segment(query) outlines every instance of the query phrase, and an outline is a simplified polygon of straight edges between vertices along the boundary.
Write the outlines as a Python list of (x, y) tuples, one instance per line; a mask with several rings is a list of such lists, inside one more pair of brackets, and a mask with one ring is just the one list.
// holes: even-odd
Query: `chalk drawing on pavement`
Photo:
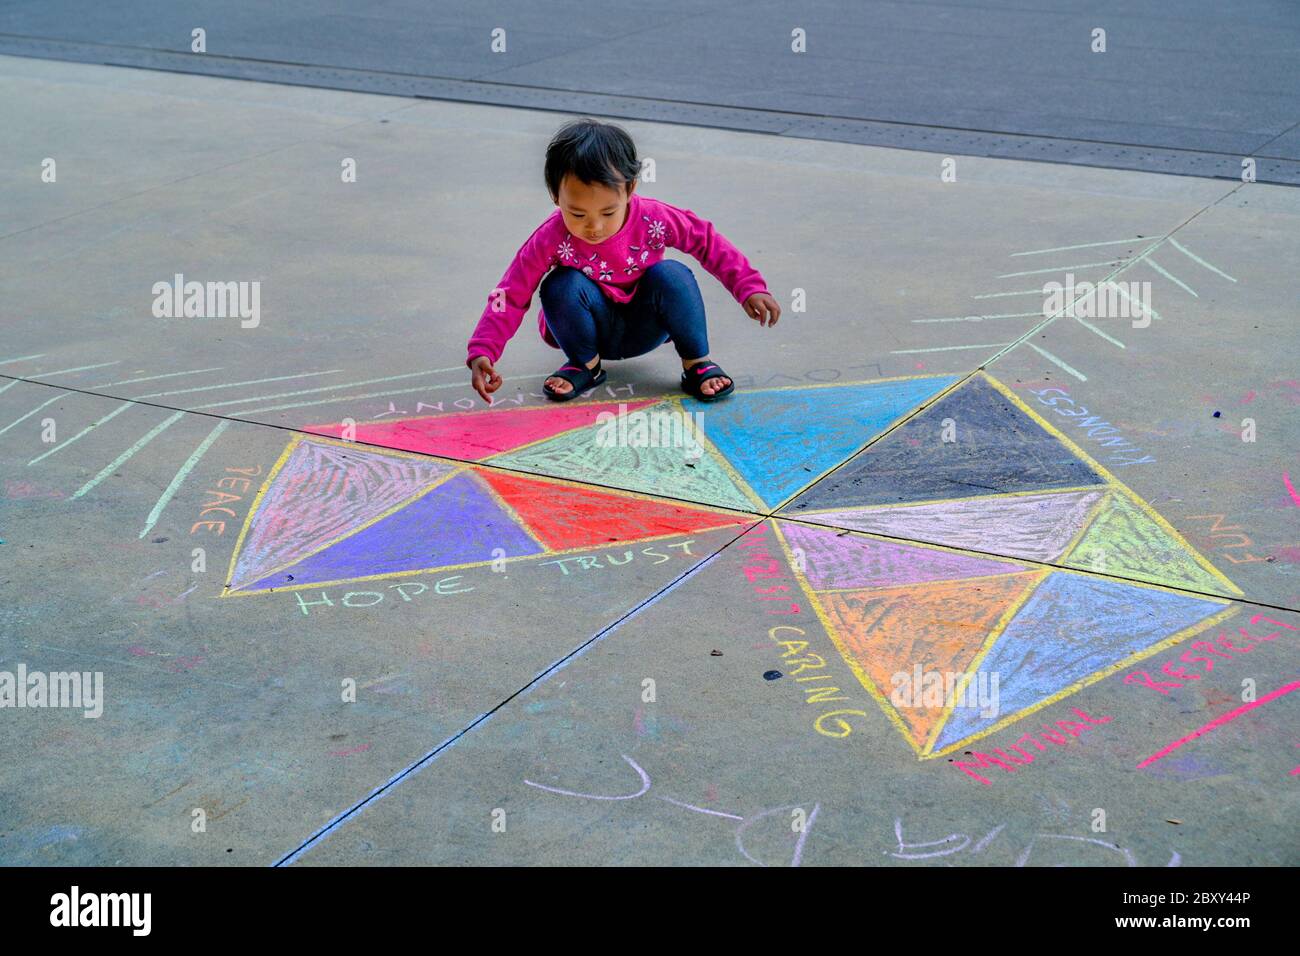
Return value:
[(397, 575), (484, 566), (527, 558), (545, 559), (588, 548), (621, 545), (753, 523), (754, 517), (709, 507), (653, 499), (636, 493), (599, 490), (559, 480), (521, 475), (480, 466), (300, 434), (291, 441), (269, 473), (235, 543), (224, 597), (338, 584)]
[[(911, 418), (795, 500), (781, 514), (804, 521), (892, 537), (979, 550), (1185, 590), (1232, 597), (1243, 593), (1149, 506), (1081, 448), (990, 375), (980, 372)], [(945, 423), (951, 421), (951, 441), (944, 441)]]
[[(847, 664), (915, 751), (923, 759), (951, 753), (1236, 613), (1228, 598), (1243, 593), (1135, 494), (993, 377), (981, 373), (948, 392), (798, 498), (781, 513), (801, 520), (775, 522), (798, 581)], [(893, 675), (914, 670), (961, 674), (964, 687), (981, 671), (999, 674), (1002, 704), (995, 715), (947, 703), (897, 708), (886, 695)], [(944, 442), (945, 423), (956, 428)], [(940, 544), (985, 552), (977, 555)]]

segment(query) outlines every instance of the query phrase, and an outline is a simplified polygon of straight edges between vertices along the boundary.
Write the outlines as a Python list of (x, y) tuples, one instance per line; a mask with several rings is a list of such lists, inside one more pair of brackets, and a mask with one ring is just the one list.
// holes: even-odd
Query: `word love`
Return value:
[[(1233, 660), (1235, 656), (1251, 652), (1257, 645), (1248, 641), (1260, 642), (1274, 640), (1283, 633), (1280, 629), (1266, 635), (1255, 635), (1242, 628), (1238, 628), (1243, 644), (1238, 644), (1226, 634), (1220, 634), (1215, 642), (1205, 640), (1193, 642), (1190, 649), (1182, 652), (1178, 659), (1183, 664), (1201, 664), (1205, 673), (1213, 672), (1216, 659)], [(1154, 680), (1148, 671), (1133, 671), (1123, 678), (1123, 683), (1149, 687), (1163, 695), (1168, 695), (1172, 689), (1182, 688), (1186, 682), (1202, 680), (1201, 674), (1189, 671), (1177, 662), (1171, 660), (1162, 665), (1159, 673), (1175, 680)], [(1250, 619), (1251, 626), (1255, 628), (1262, 620), (1294, 632), (1298, 628), (1267, 617), (1262, 614), (1258, 614)]]

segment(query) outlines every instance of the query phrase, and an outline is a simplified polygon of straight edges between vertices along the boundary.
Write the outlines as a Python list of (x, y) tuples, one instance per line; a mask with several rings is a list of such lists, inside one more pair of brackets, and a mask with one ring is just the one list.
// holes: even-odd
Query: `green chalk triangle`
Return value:
[[(750, 511), (757, 507), (707, 449), (696, 457), (690, 457), (690, 446), (681, 441), (686, 423), (679, 403), (665, 402), (627, 413), (626, 442), (619, 444), (602, 444), (601, 436), (618, 439), (615, 424), (598, 424), (576, 430), (486, 459), (491, 463), (525, 472)], [(660, 443), (659, 447), (633, 444), (641, 433)]]
[(1166, 529), (1136, 506), (1123, 494), (1114, 491), (1100, 508), (1095, 518), (1063, 563), (1068, 567), (1133, 578), (1152, 583), (1220, 594), (1230, 594), (1223, 582), (1202, 567), (1188, 547), (1171, 535)]

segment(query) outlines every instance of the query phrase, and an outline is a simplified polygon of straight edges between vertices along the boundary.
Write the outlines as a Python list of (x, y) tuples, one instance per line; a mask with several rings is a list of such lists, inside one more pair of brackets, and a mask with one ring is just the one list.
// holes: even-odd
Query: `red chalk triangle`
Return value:
[(477, 474), (493, 488), (533, 533), (549, 547), (556, 550), (594, 546), (679, 533), (687, 533), (749, 523), (745, 517), (709, 509), (657, 502), (633, 496), (601, 492), (484, 469)]
[[(577, 428), (593, 425), (602, 412), (617, 415), (621, 404), (627, 413), (651, 405), (658, 399), (643, 399), (638, 401), (589, 403), (573, 406), (547, 407), (485, 411), (357, 424), (355, 432), (356, 441), (396, 449), (475, 461)], [(307, 426), (305, 432), (341, 438), (344, 426), (340, 423)]]

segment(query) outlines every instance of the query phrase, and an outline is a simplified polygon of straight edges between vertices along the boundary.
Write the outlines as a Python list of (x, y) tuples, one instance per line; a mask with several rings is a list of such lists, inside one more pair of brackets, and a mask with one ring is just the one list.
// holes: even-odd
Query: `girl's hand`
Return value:
[(502, 377), (496, 372), (490, 359), (486, 356), (477, 356), (471, 364), (472, 374), (472, 386), (488, 405), (492, 404), (491, 393), (496, 391), (501, 385), (503, 381)]
[(766, 293), (756, 293), (745, 299), (744, 308), (749, 316), (756, 320), (763, 326), (769, 327), (775, 325), (781, 313), (780, 306), (774, 298)]

